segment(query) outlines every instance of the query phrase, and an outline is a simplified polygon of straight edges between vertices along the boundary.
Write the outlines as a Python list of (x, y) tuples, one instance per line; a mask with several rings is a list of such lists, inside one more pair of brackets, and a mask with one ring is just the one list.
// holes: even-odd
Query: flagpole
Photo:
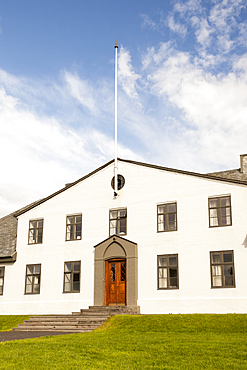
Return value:
[(118, 173), (117, 152), (118, 147), (117, 142), (118, 135), (117, 130), (117, 88), (117, 74), (118, 76), (117, 69), (118, 66), (117, 61), (118, 63), (117, 56), (118, 46), (116, 40), (115, 51), (115, 152), (114, 171), (114, 196), (117, 196), (118, 194)]

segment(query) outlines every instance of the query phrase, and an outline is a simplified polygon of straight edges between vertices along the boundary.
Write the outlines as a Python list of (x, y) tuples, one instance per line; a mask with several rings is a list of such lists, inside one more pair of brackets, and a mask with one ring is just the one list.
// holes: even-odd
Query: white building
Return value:
[(242, 155), (240, 169), (211, 174), (200, 174), (118, 159), (118, 195), (114, 197), (113, 184), (114, 162), (111, 161), (93, 172), (46, 198), (32, 204), (19, 211), (0, 220), (0, 314), (70, 313), (92, 305), (119, 305), (138, 306), (143, 313), (247, 313), (247, 155)]

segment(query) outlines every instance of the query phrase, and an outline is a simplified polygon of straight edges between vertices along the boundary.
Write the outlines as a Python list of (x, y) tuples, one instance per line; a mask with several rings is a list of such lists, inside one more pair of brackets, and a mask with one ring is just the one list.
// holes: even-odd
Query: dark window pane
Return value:
[(227, 275), (233, 275), (233, 266), (231, 265), (225, 265), (224, 268), (224, 273), (225, 277)]
[(175, 256), (171, 256), (173, 257), (169, 257), (169, 265), (171, 266), (172, 265), (176, 265), (177, 263), (177, 257)]
[(82, 216), (76, 216), (76, 221), (74, 222), (78, 223), (81, 223), (82, 221)]
[(233, 286), (233, 276), (225, 276), (224, 278), (225, 282), (225, 286)]
[(111, 282), (114, 282), (115, 280), (115, 264), (111, 264)]
[(174, 222), (169, 222), (169, 230), (176, 230), (176, 223)]
[(166, 266), (167, 264), (167, 258), (165, 257), (159, 257), (159, 266)]
[(65, 263), (65, 272), (71, 272), (71, 268), (72, 264), (70, 263)]
[(167, 207), (168, 207), (168, 211), (169, 213), (174, 212), (176, 212), (176, 205), (174, 204), (168, 204)]
[(75, 292), (79, 291), (79, 282), (73, 282), (73, 291), (75, 291)]
[(170, 288), (176, 288), (177, 286), (177, 278), (176, 277), (172, 277), (171, 279), (170, 277)]
[(221, 254), (212, 254), (212, 262), (215, 263), (220, 263), (221, 262), (220, 255)]
[(169, 271), (169, 276), (172, 277), (177, 277), (177, 268), (170, 268)]
[(74, 273), (73, 276), (73, 282), (78, 282), (79, 280), (79, 278), (80, 274), (78, 273)]
[(159, 214), (166, 213), (166, 206), (164, 205), (160, 206), (158, 206), (158, 212)]
[(223, 262), (232, 262), (232, 253), (223, 253)]
[(119, 222), (119, 232), (120, 234), (123, 233), (125, 234), (126, 232), (126, 219), (121, 219)]
[(221, 201), (221, 207), (225, 207), (230, 205), (230, 198), (229, 197), (225, 197), (220, 199)]

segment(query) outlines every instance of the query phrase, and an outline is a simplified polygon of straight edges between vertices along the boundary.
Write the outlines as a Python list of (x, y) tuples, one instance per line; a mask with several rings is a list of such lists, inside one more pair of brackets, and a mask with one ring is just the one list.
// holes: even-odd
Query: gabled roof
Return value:
[[(219, 173), (207, 174), (203, 174), (182, 170), (175, 169), (156, 165), (140, 162), (129, 160), (118, 158), (118, 161), (135, 165), (140, 166), (151, 168), (163, 171), (171, 172), (185, 175), (208, 179), (209, 180), (213, 180), (230, 183), (239, 184), (247, 186), (247, 179), (243, 181), (244, 180), (234, 178), (230, 178), (229, 176), (224, 177), (219, 175)], [(49, 196), (31, 204), (14, 213), (14, 216), (17, 217), (24, 213), (41, 204), (61, 193), (81, 182), (93, 175), (112, 164), (114, 161), (113, 159), (105, 164), (81, 178), (72, 183), (68, 184), (63, 188), (54, 193)]]

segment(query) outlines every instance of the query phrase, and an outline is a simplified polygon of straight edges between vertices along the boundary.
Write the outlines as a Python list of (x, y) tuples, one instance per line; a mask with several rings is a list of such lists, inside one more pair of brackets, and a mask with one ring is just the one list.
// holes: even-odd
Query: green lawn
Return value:
[(25, 315), (0, 315), (0, 332), (13, 330), (12, 329), (13, 327), (17, 327), (19, 323), (23, 323), (24, 320), (28, 320), (29, 316)]
[(247, 369), (247, 315), (237, 315), (154, 315), (132, 316), (116, 316), (107, 321), (101, 328), (91, 333), (66, 335), (0, 343), (0, 369), (36, 369), (74, 369), (131, 369), (187, 369)]

